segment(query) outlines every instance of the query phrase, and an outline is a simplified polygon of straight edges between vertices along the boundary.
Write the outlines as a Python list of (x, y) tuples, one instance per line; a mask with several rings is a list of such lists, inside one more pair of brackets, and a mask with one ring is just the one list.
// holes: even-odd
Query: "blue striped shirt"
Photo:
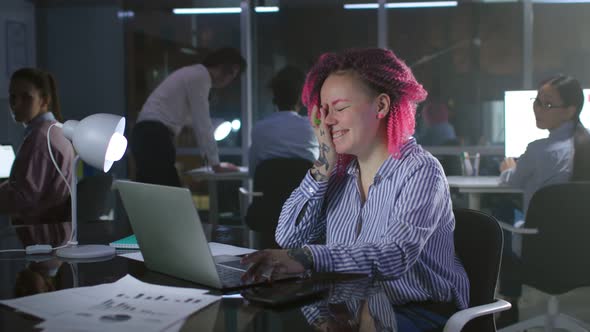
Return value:
[(349, 281), (339, 281), (330, 285), (328, 297), (309, 305), (302, 307), (302, 312), (309, 324), (317, 326), (330, 321), (335, 322), (342, 327), (349, 327), (348, 329), (340, 328), (344, 330), (361, 330), (413, 332), (420, 331), (441, 331), (448, 320), (448, 316), (442, 313), (434, 312), (418, 303), (398, 305), (391, 304), (390, 298), (389, 285), (383, 282), (374, 283), (367, 279)]
[[(453, 302), (461, 309), (468, 307), (469, 281), (461, 263), (454, 253), (453, 231), (455, 224), (448, 184), (441, 166), (435, 158), (410, 139), (401, 149), (401, 156), (398, 160), (390, 156), (379, 169), (369, 189), (366, 202), (362, 205), (358, 184), (358, 164), (353, 160), (342, 177), (332, 176), (329, 181), (318, 182), (308, 173), (283, 206), (276, 232), (277, 243), (285, 248), (309, 247), (314, 258), (314, 270), (319, 272), (362, 273), (386, 280), (390, 290), (392, 303), (397, 304), (422, 301)], [(357, 228), (360, 222), (360, 232), (357, 238)]]
[(334, 317), (333, 313), (330, 307), (333, 303), (343, 304), (349, 316), (349, 322), (353, 322), (358, 329), (362, 315), (363, 305), (366, 303), (368, 311), (375, 325), (375, 330), (380, 331), (396, 331), (397, 324), (396, 319), (395, 310), (389, 301), (388, 294), (383, 288), (381, 283), (374, 284), (369, 279), (362, 279), (351, 281), (340, 281), (331, 285), (328, 298), (302, 308), (302, 312), (307, 321), (311, 324), (315, 324), (319, 320), (326, 320)]

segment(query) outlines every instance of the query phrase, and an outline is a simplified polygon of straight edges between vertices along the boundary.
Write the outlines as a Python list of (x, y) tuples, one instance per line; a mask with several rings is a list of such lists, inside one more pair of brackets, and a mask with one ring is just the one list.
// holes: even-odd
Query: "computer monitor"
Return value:
[[(524, 153), (528, 144), (535, 140), (548, 137), (548, 130), (537, 129), (533, 109), (533, 100), (537, 95), (537, 90), (521, 90), (519, 91), (505, 91), (504, 102), (505, 100), (505, 156), (510, 157), (518, 157)], [(580, 117), (582, 123), (586, 128), (590, 128), (590, 104), (589, 99), (590, 93), (590, 89), (584, 89), (585, 102)]]
[(12, 165), (15, 159), (15, 154), (12, 146), (8, 145), (0, 145), (0, 179), (7, 178), (9, 177)]

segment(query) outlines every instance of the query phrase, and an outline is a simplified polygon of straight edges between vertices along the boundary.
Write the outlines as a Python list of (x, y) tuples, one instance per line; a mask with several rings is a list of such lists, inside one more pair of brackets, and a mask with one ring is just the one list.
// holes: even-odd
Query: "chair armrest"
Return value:
[(239, 189), (240, 194), (246, 196), (255, 197), (259, 197), (263, 196), (263, 193), (261, 192), (251, 192), (246, 190), (245, 188), (241, 187)]
[(445, 325), (443, 332), (459, 332), (463, 329), (464, 325), (473, 319), (481, 316), (503, 311), (507, 310), (511, 308), (511, 304), (504, 300), (499, 299), (495, 302), (483, 305), (473, 307), (462, 310), (458, 312), (451, 316)]
[(515, 227), (507, 223), (500, 221), (498, 221), (499, 224), (501, 228), (510, 232), (518, 234), (531, 235), (537, 234), (539, 233), (538, 229), (534, 228)]

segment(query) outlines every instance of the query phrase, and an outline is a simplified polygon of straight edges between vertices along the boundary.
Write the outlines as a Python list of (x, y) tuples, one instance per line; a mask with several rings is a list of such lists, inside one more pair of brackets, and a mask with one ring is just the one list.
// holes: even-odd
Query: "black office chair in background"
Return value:
[[(458, 176), (463, 175), (463, 165), (461, 157), (457, 154), (452, 155), (448, 155), (437, 155), (436, 157), (442, 165), (445, 175), (450, 176)], [(440, 146), (447, 147), (458, 147), (462, 145), (459, 139), (455, 138), (445, 142)]]
[(78, 233), (78, 239), (83, 243), (98, 243), (103, 242), (107, 239), (115, 238), (113, 220), (114, 222), (115, 198), (115, 194), (111, 189), (113, 178), (112, 174), (104, 173), (96, 173), (98, 174), (83, 177), (78, 183), (77, 190), (77, 217), (79, 230)]
[(470, 299), (469, 308), (460, 311), (451, 316), (444, 328), (443, 332), (489, 332), (496, 331), (493, 314), (510, 309), (511, 303), (495, 298), (495, 290), (501, 263), (503, 236), (500, 226), (494, 217), (478, 211), (466, 209), (454, 209), (456, 224), (454, 236), (455, 250), (463, 265), (468, 276), (470, 284)]
[[(241, 209), (246, 224), (254, 233), (258, 248), (277, 248), (278, 246), (274, 239), (274, 235), (277, 225), (279, 216), (283, 205), (294, 189), (299, 185), (306, 173), (313, 166), (312, 162), (304, 159), (292, 158), (276, 158), (262, 161), (256, 168), (254, 176), (254, 192), (248, 192), (244, 188), (240, 188), (240, 201)], [(252, 202), (247, 208), (247, 198), (252, 197)]]
[(545, 326), (546, 332), (556, 327), (570, 331), (590, 331), (590, 325), (572, 317), (559, 312), (559, 303), (557, 296), (581, 287), (590, 286), (590, 182), (570, 182), (543, 187), (534, 194), (530, 202), (525, 219), (525, 228), (511, 231), (523, 234), (521, 257), (512, 267), (513, 273), (521, 278), (523, 283), (550, 295), (546, 314), (516, 323), (500, 330), (504, 332), (521, 331), (535, 327)]

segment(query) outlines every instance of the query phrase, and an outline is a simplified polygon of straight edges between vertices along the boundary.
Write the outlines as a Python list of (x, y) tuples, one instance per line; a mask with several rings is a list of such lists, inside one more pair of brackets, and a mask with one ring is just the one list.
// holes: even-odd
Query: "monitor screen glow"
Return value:
[[(550, 131), (538, 129), (533, 111), (533, 100), (537, 95), (537, 90), (523, 90), (519, 91), (505, 91), (505, 155), (508, 157), (518, 157), (524, 153), (528, 144), (533, 141), (548, 137)], [(582, 122), (586, 128), (590, 128), (590, 107), (589, 103), (590, 89), (584, 89), (585, 102), (580, 117)]]
[(15, 154), (12, 146), (8, 145), (0, 145), (0, 179), (9, 177), (12, 165), (15, 159)]

